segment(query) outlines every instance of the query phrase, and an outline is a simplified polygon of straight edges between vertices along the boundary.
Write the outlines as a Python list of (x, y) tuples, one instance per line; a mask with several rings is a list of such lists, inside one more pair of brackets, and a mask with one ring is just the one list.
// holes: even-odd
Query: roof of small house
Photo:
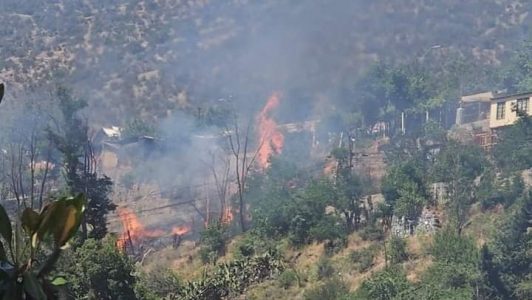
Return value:
[(494, 97), (494, 93), (490, 91), (488, 92), (478, 93), (470, 95), (462, 96), (461, 98), (461, 102), (465, 103), (484, 102), (488, 102)]
[(502, 94), (492, 98), (491, 100), (497, 101), (502, 100), (507, 100), (524, 97), (531, 97), (532, 95), (532, 91), (530, 91), (528, 92), (519, 93), (513, 94)]
[(105, 135), (110, 138), (120, 138), (122, 129), (121, 128), (116, 126), (113, 126), (109, 128), (103, 126), (102, 130)]

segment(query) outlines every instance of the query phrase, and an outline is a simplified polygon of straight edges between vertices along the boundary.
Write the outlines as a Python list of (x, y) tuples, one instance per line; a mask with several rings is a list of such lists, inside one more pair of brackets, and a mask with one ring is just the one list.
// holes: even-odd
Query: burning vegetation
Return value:
[(272, 115), (275, 110), (280, 104), (280, 92), (274, 92), (268, 99), (264, 107), (257, 116), (257, 126), (259, 146), (257, 157), (258, 164), (262, 169), (266, 169), (270, 165), (269, 161), (272, 156), (279, 154), (282, 152), (284, 141), (284, 137)]
[(187, 234), (191, 231), (191, 227), (187, 226), (181, 226), (173, 227), (169, 232), (159, 229), (152, 230), (146, 229), (144, 225), (140, 221), (137, 215), (130, 209), (122, 207), (117, 209), (117, 214), (121, 221), (123, 227), (123, 231), (117, 242), (117, 247), (126, 252), (128, 248), (132, 248), (136, 245), (151, 239), (158, 238), (165, 236), (172, 235), (183, 236)]

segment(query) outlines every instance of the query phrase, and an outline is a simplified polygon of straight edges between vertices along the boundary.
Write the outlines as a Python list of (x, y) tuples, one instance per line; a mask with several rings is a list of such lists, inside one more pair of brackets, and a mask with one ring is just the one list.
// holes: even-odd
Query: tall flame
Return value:
[(234, 218), (234, 216), (232, 212), (231, 207), (226, 207), (223, 212), (222, 218), (221, 222), (224, 224), (230, 224)]
[[(140, 221), (136, 214), (130, 209), (121, 207), (117, 209), (117, 213), (122, 223), (124, 229), (122, 234), (117, 243), (117, 247), (124, 250), (128, 242), (132, 243), (137, 242), (143, 239), (148, 238), (156, 238), (164, 235), (166, 233), (162, 230), (147, 230), (144, 226)], [(190, 227), (184, 226), (179, 227), (173, 227), (172, 234), (184, 235), (190, 231)]]
[(278, 129), (277, 124), (271, 116), (272, 111), (278, 107), (280, 103), (280, 97), (279, 93), (275, 92), (268, 99), (266, 104), (258, 116), (258, 135), (260, 144), (257, 155), (257, 161), (260, 167), (264, 169), (269, 166), (269, 160), (272, 155), (281, 153), (284, 142), (284, 136)]
[(189, 226), (177, 226), (172, 229), (172, 234), (175, 235), (183, 235), (187, 233), (191, 230)]

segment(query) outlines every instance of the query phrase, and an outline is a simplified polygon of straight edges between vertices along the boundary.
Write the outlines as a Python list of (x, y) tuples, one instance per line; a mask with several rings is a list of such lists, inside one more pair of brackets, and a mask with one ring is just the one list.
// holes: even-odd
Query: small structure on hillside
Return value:
[(490, 110), (490, 104), (491, 100), (494, 96), (494, 92), (484, 92), (470, 95), (462, 96), (459, 102), (459, 108), (457, 109), (456, 124), (460, 126), (465, 124), (478, 123), (478, 126), (482, 126), (482, 122), (487, 122), (489, 116)]
[(491, 98), (490, 107), (489, 126), (491, 130), (514, 124), (518, 120), (520, 116), (531, 116), (532, 112), (530, 108), (530, 103), (532, 96), (532, 90), (531, 92), (515, 94), (499, 95)]
[(420, 216), (417, 220), (413, 220), (407, 219), (403, 217), (399, 218), (395, 216), (392, 217), (391, 231), (392, 235), (400, 237), (407, 237), (416, 234), (421, 234), (425, 233), (432, 234), (439, 228), (441, 227), (440, 223), (439, 218), (435, 212), (427, 208), (424, 208)]
[(111, 141), (119, 141), (121, 138), (122, 133), (123, 129), (120, 127), (116, 126), (113, 126), (109, 127), (103, 127), (95, 133), (91, 141), (95, 144), (100, 144), (104, 142)]

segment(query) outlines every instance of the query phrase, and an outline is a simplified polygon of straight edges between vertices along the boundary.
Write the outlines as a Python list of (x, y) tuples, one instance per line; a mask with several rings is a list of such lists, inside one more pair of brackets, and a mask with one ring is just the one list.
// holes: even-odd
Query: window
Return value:
[(497, 105), (496, 114), (496, 118), (497, 120), (504, 119), (505, 115), (505, 102), (498, 102)]
[(528, 113), (528, 106), (529, 98), (523, 98), (521, 99), (517, 99), (517, 109), (518, 113)]

